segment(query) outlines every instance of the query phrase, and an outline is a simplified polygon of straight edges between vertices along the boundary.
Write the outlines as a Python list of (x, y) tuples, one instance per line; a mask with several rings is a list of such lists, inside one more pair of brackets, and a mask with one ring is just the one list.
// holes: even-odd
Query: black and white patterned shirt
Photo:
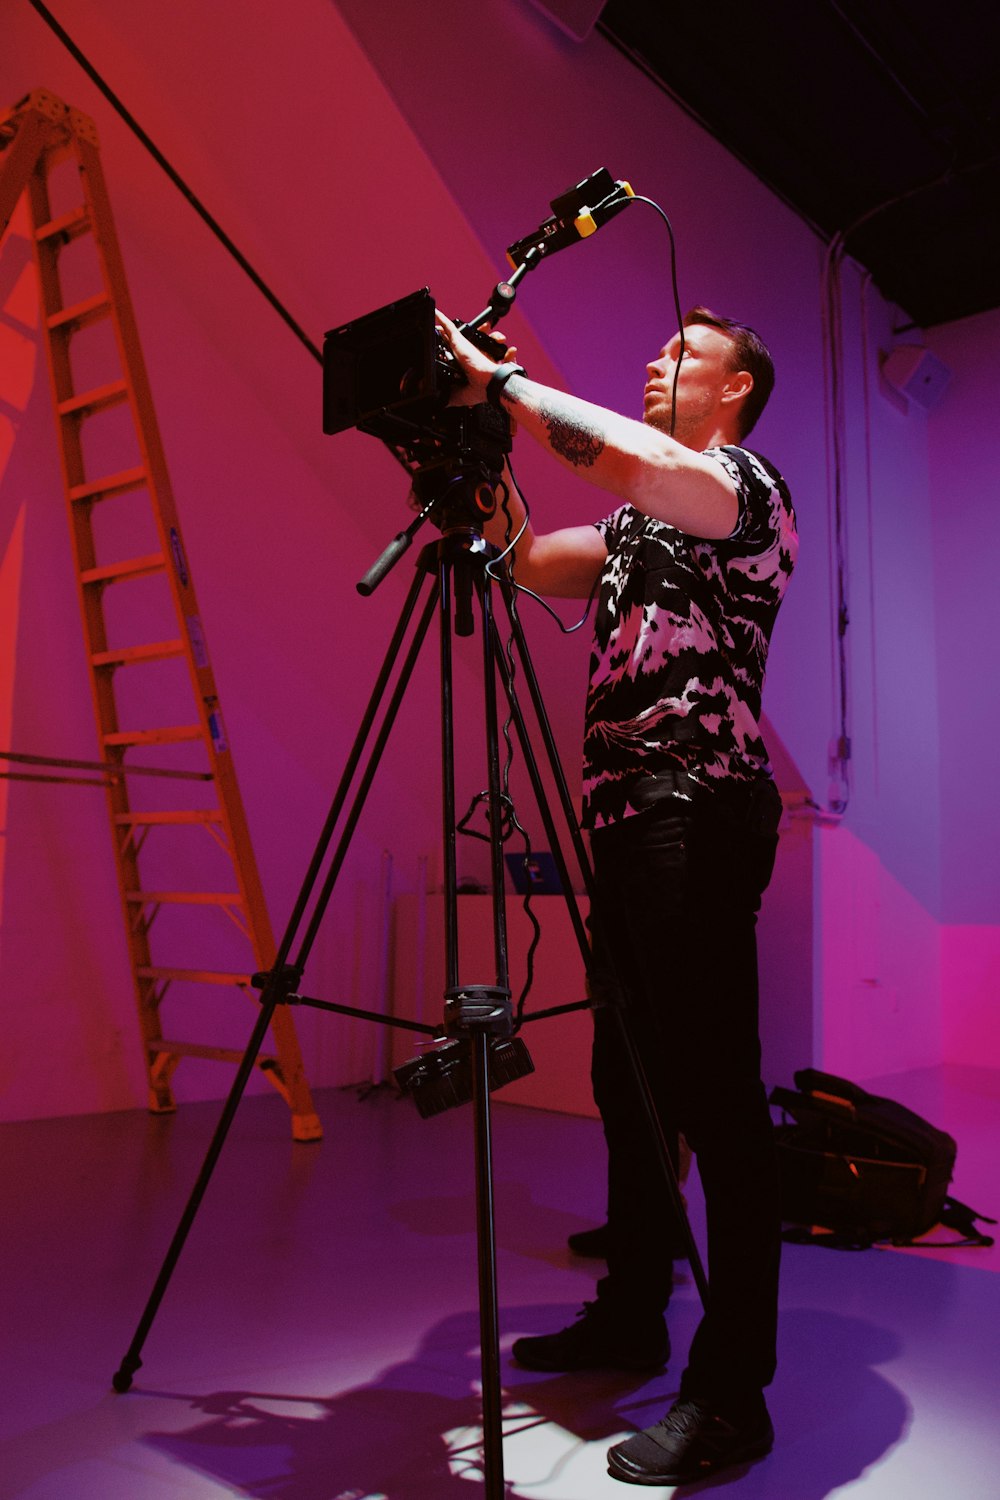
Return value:
[(638, 810), (629, 801), (630, 788), (641, 778), (671, 767), (684, 769), (696, 783), (709, 787), (723, 780), (750, 781), (771, 773), (759, 726), (761, 698), (770, 634), (797, 555), (796, 522), (787, 488), (757, 456), (744, 449), (714, 448), (705, 451), (733, 478), (739, 502), (738, 521), (729, 538), (705, 540), (645, 516), (626, 503), (597, 525), (609, 554), (601, 576), (586, 710), (583, 823), (592, 828), (614, 823)]

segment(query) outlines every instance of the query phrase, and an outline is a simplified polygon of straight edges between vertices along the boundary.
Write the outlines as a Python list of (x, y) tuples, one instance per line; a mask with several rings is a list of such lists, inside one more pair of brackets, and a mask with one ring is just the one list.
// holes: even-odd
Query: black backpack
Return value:
[(794, 1074), (796, 1090), (774, 1088), (769, 1100), (793, 1120), (776, 1126), (783, 1220), (794, 1228), (785, 1229), (785, 1240), (822, 1243), (841, 1248), (866, 1249), (879, 1240), (908, 1246), (938, 1223), (959, 1232), (963, 1238), (932, 1242), (936, 1245), (993, 1245), (993, 1240), (975, 1227), (975, 1219), (996, 1223), (946, 1195), (957, 1153), (954, 1139), (902, 1105), (867, 1092), (847, 1080), (807, 1068)]

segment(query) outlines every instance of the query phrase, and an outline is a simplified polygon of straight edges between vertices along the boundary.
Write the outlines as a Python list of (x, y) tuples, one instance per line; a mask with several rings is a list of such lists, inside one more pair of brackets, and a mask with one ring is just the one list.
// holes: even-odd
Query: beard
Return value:
[(643, 414), (643, 423), (683, 444), (695, 433), (699, 431), (706, 417), (710, 415), (713, 405), (712, 397), (706, 393), (700, 395), (681, 391), (676, 414), (673, 407), (672, 394), (668, 389)]

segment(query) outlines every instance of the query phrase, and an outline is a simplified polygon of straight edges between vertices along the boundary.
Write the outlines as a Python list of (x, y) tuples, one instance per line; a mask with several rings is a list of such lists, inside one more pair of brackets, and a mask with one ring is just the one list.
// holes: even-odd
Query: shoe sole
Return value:
[(569, 1364), (564, 1362), (547, 1362), (526, 1358), (517, 1354), (512, 1351), (512, 1358), (518, 1366), (531, 1370), (546, 1373), (574, 1373), (595, 1370), (607, 1370), (634, 1373), (659, 1371), (665, 1368), (668, 1362), (668, 1356), (652, 1360), (605, 1360)]
[(749, 1445), (738, 1454), (727, 1456), (724, 1460), (699, 1466), (695, 1472), (679, 1471), (640, 1471), (618, 1457), (614, 1449), (608, 1452), (608, 1474), (618, 1480), (639, 1485), (686, 1485), (714, 1476), (720, 1472), (757, 1461), (767, 1456), (773, 1450), (774, 1440), (772, 1436), (765, 1440)]

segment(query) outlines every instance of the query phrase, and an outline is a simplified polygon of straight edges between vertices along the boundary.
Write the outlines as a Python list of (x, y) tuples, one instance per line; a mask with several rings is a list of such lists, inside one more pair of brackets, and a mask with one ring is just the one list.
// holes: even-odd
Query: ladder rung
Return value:
[(78, 330), (109, 314), (111, 310), (110, 301), (106, 293), (99, 293), (68, 308), (63, 309), (48, 316), (46, 322), (50, 330)]
[[(242, 1062), (245, 1053), (232, 1049), (216, 1047), (193, 1043), (174, 1042), (163, 1039), (148, 1044), (148, 1049), (151, 1053), (160, 1055), (164, 1054), (181, 1057), (194, 1057), (236, 1063)], [(262, 1055), (257, 1058), (257, 1067), (272, 1069), (278, 1065), (277, 1058)]]
[(64, 417), (90, 413), (119, 404), (127, 398), (128, 390), (125, 380), (120, 380), (57, 403), (57, 411), (60, 416)]
[(124, 560), (117, 563), (85, 570), (79, 575), (83, 584), (109, 583), (128, 578), (137, 578), (164, 570), (165, 560), (162, 552)]
[(53, 219), (35, 229), (36, 240), (41, 241), (57, 236), (63, 237), (68, 241), (91, 229), (90, 219), (85, 206), (81, 205), (75, 209)]
[(107, 746), (130, 746), (173, 743), (196, 740), (204, 737), (200, 724), (180, 726), (171, 726), (151, 730), (121, 731), (108, 734), (102, 736), (102, 743)]
[(155, 826), (208, 823), (222, 823), (223, 817), (221, 809), (196, 809), (190, 810), (148, 812), (130, 812), (114, 815), (115, 824), (121, 826)]
[(234, 906), (242, 904), (242, 899), (239, 893), (175, 891), (133, 891), (125, 892), (126, 901), (132, 904), (181, 904)]
[(91, 661), (95, 667), (126, 665), (172, 658), (184, 653), (184, 641), (175, 639), (103, 651), (92, 654)]
[(74, 502), (105, 498), (120, 494), (147, 483), (147, 471), (142, 467), (135, 467), (101, 479), (74, 486), (69, 489), (69, 499)]
[(139, 978), (155, 980), (174, 980), (178, 981), (249, 987), (251, 977), (246, 973), (229, 973), (161, 966), (139, 966), (135, 972)]

